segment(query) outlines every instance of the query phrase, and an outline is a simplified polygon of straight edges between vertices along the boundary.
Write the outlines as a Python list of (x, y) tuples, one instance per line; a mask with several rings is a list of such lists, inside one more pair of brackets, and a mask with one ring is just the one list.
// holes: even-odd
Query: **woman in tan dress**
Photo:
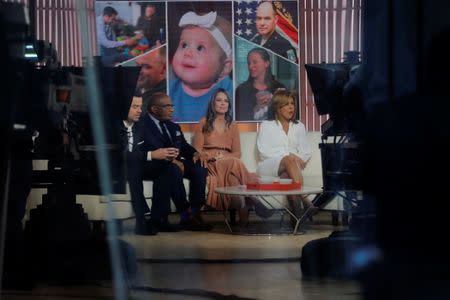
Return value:
[(239, 132), (236, 123), (231, 120), (229, 96), (224, 89), (218, 89), (213, 95), (208, 105), (206, 117), (201, 119), (195, 132), (193, 146), (200, 152), (206, 154), (208, 161), (208, 174), (207, 183), (208, 189), (207, 204), (212, 207), (218, 210), (222, 210), (226, 208), (234, 208), (239, 210), (240, 224), (245, 226), (248, 222), (248, 212), (250, 207), (255, 206), (255, 211), (259, 216), (267, 218), (273, 213), (266, 207), (256, 199), (248, 197), (231, 196), (225, 197), (225, 201), (220, 201), (218, 194), (214, 191), (216, 187), (243, 185), (249, 182), (253, 182), (257, 180), (256, 174), (250, 173), (240, 159), (241, 153)]

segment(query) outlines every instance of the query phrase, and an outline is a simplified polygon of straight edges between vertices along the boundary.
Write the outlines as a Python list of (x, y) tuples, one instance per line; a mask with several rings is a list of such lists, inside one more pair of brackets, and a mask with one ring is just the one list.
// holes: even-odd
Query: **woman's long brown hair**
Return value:
[(206, 119), (205, 125), (203, 126), (202, 131), (203, 133), (207, 134), (212, 132), (214, 128), (214, 120), (216, 119), (217, 115), (215, 109), (215, 102), (216, 96), (220, 93), (224, 93), (227, 97), (229, 105), (227, 112), (226, 112), (224, 117), (226, 122), (226, 127), (229, 128), (232, 122), (231, 109), (231, 101), (229, 96), (225, 89), (220, 88), (215, 91), (215, 92), (212, 96), (207, 106)]

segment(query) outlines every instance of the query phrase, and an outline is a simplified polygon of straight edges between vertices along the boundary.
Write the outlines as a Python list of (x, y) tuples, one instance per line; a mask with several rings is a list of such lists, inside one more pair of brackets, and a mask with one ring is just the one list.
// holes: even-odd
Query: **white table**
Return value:
[[(296, 224), (293, 231), (293, 234), (296, 234), (299, 226), (301, 222), (306, 218), (308, 214), (308, 210), (304, 212), (302, 216), (298, 217), (290, 209), (289, 205), (286, 205), (277, 199), (275, 196), (286, 195), (284, 196), (295, 195), (301, 195), (306, 196), (314, 194), (320, 194), (323, 192), (322, 188), (314, 187), (309, 187), (305, 186), (300, 189), (286, 190), (257, 190), (247, 189), (245, 185), (241, 186), (221, 187), (215, 189), (215, 192), (218, 193), (221, 200), (224, 205), (225, 200), (225, 195), (232, 196), (230, 195), (241, 196), (253, 196), (258, 198), (262, 200), (266, 203), (273, 209), (275, 209), (271, 203), (267, 198), (270, 198), (276, 202), (291, 216), (296, 220)], [(227, 210), (224, 210), (224, 215), (226, 224), (231, 232), (233, 232), (227, 218)], [(225, 204), (224, 207), (228, 207)]]

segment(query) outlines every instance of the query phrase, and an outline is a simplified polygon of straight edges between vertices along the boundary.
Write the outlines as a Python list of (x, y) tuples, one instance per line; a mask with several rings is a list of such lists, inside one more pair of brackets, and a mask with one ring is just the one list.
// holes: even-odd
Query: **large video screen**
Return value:
[(298, 1), (246, 1), (97, 1), (95, 6), (97, 22), (97, 43), (103, 64), (107, 66), (140, 66), (141, 70), (136, 86), (136, 92), (143, 95), (158, 92), (167, 93), (172, 99), (175, 109), (173, 121), (190, 123), (199, 121), (206, 113), (207, 105), (215, 91), (222, 89), (227, 92), (232, 106), (234, 121), (259, 121), (267, 119), (268, 111), (273, 93), (278, 89), (299, 90), (299, 54)]

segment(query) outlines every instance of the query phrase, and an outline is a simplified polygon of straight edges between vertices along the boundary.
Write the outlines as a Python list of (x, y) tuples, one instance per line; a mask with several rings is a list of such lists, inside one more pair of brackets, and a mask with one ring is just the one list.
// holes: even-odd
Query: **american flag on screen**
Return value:
[[(236, 1), (234, 19), (235, 34), (250, 41), (257, 34), (255, 22), (256, 16), (256, 8), (261, 1), (249, 0), (240, 0)], [(286, 9), (283, 5), (282, 1), (274, 1), (278, 17), (278, 21), (276, 31), (290, 42), (293, 47), (298, 48), (298, 29), (293, 23), (291, 14)]]
[(250, 40), (257, 33), (255, 24), (256, 12), (256, 7), (260, 1), (249, 0), (245, 1), (241, 0), (242, 1), (236, 1), (234, 18), (235, 26), (234, 25), (235, 30), (235, 34), (245, 39)]

